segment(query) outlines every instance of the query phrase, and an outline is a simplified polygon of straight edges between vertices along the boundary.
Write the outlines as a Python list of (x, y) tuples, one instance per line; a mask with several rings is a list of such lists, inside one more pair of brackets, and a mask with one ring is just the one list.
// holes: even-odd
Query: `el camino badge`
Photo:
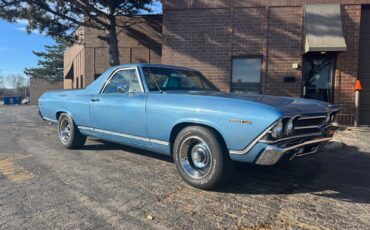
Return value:
[(251, 125), (252, 123), (252, 121), (248, 120), (233, 119), (229, 119), (229, 122), (234, 123), (238, 123), (242, 124)]

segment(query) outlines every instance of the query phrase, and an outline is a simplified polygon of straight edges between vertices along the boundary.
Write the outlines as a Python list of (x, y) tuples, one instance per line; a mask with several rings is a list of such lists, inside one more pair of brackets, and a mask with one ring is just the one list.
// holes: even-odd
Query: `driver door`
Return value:
[(144, 91), (137, 68), (127, 68), (123, 69), (120, 69), (113, 73), (99, 94), (92, 98), (90, 104), (90, 114), (92, 127), (97, 136), (102, 138), (120, 142), (122, 143), (138, 145), (151, 145), (147, 137), (145, 109), (147, 97), (147, 95)]

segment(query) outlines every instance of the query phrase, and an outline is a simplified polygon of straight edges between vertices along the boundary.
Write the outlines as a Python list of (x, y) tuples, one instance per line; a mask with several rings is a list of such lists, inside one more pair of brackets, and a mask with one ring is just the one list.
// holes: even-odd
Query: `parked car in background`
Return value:
[(24, 98), (21, 102), (21, 104), (29, 104), (30, 103), (30, 99), (31, 98), (28, 97)]
[(318, 152), (322, 144), (332, 139), (335, 129), (333, 123), (338, 110), (337, 106), (323, 102), (299, 98), (225, 93), (221, 92), (198, 71), (180, 67), (146, 64), (113, 66), (85, 89), (49, 92), (42, 95), (39, 101), (40, 114), (45, 120), (58, 123), (58, 133), (62, 144), (69, 149), (79, 148), (83, 146), (87, 136), (94, 137), (172, 156), (179, 173), (186, 182), (195, 187), (203, 189), (211, 189), (227, 178), (232, 171), (233, 161), (240, 161), (260, 165), (272, 165), (284, 158), (292, 159)]

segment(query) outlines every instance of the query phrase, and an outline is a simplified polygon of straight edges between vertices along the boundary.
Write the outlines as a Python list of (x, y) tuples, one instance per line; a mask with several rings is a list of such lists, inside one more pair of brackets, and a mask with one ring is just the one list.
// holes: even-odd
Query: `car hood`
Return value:
[[(327, 113), (337, 108), (337, 106), (321, 101), (301, 98), (266, 95), (245, 94), (229, 93), (210, 91), (183, 91), (180, 93), (188, 94), (209, 96), (234, 99), (241, 100), (250, 101), (267, 105), (278, 109), (286, 115), (306, 114), (310, 114)], [(174, 91), (170, 92), (165, 93), (174, 93)]]

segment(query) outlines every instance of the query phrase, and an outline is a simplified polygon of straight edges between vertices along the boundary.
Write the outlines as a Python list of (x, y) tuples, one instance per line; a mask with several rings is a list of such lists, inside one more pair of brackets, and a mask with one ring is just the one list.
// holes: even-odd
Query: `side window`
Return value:
[(142, 91), (138, 77), (135, 69), (129, 69), (127, 70), (123, 70), (119, 71), (112, 76), (109, 82), (106, 86), (103, 93), (119, 93), (138, 92), (142, 92)]

